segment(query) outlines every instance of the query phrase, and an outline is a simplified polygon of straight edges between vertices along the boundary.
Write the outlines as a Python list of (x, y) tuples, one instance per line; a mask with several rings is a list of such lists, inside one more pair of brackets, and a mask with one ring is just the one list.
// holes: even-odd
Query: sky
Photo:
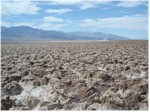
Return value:
[(148, 1), (146, 0), (120, 0), (116, 1), (112, 0), (2, 0), (1, 7), (1, 26), (9, 27), (14, 26), (29, 26), (35, 28), (37, 28), (47, 30), (52, 30), (68, 32), (82, 31), (95, 32), (101, 32), (109, 34), (114, 34), (135, 39), (148, 39)]

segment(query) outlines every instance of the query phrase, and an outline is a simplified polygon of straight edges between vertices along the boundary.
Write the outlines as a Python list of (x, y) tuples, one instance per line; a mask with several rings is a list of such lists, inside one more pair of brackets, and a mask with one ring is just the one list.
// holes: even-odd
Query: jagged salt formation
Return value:
[(107, 41), (105, 42), (58, 42), (26, 44), (2, 44), (2, 48), (1, 67), (2, 68), (1, 75), (2, 94), (1, 105), (1, 110), (148, 110), (148, 41)]

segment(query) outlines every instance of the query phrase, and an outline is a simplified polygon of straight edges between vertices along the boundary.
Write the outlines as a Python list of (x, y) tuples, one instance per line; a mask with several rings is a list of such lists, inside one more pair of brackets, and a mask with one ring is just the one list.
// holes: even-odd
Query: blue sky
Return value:
[(69, 32), (80, 31), (101, 32), (123, 36), (128, 37), (135, 39), (148, 39), (148, 2), (145, 0), (138, 1), (136, 0), (120, 0), (116, 1), (112, 0), (23, 0), (10, 0), (3, 0), (1, 14), (2, 14), (1, 25), (4, 26), (8, 27), (15, 26), (20, 26), (24, 25), (47, 30), (52, 30)]

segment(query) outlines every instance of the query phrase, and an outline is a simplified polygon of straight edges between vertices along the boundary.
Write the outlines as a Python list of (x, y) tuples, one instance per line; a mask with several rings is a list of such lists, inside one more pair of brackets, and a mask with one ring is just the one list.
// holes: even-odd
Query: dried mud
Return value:
[(98, 42), (57, 42), (37, 43), (15, 44), (2, 44), (1, 48), (1, 109), (4, 110), (148, 110), (148, 41), (102, 41)]

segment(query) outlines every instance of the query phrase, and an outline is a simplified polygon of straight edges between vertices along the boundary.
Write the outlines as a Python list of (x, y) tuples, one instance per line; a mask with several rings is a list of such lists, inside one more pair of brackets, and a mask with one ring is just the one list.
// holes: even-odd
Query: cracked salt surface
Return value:
[[(1, 72), (2, 78), (1, 82), (2, 86), (2, 90), (1, 109), (4, 110), (148, 110), (148, 45), (147, 41), (106, 41), (102, 42), (96, 41), (98, 42), (58, 42), (26, 44), (2, 44), (2, 59)], [(20, 89), (22, 91), (14, 90), (20, 87), (22, 87), (23, 91)], [(14, 95), (15, 91), (18, 91), (19, 95)], [(5, 93), (9, 90), (9, 94)]]

